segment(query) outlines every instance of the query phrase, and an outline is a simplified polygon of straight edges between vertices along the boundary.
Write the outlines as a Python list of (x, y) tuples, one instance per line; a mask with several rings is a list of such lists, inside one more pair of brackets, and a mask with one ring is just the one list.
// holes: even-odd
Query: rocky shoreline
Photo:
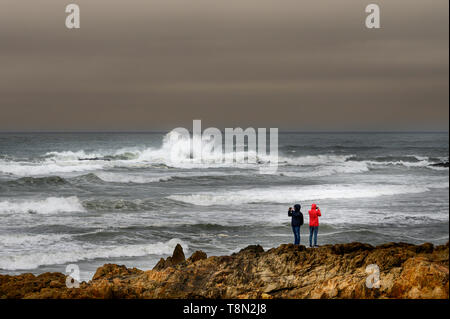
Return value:
[[(182, 247), (178, 245), (172, 256), (161, 260), (152, 270), (146, 271), (113, 264), (107, 264), (99, 268), (90, 282), (82, 282), (79, 288), (66, 288), (66, 275), (60, 273), (45, 273), (38, 276), (28, 273), (15, 276), (0, 275), (0, 299), (19, 298), (35, 299), (48, 298), (52, 299), (129, 298), (265, 298), (395, 298), (416, 298), (449, 299), (449, 244), (437, 246), (427, 243), (420, 245), (401, 243), (389, 243), (375, 247), (360, 243), (324, 245), (314, 249), (286, 244), (266, 251), (260, 246), (250, 246), (230, 256), (213, 256), (208, 258), (204, 252), (198, 251), (186, 260)], [(369, 275), (366, 271), (368, 265), (376, 265), (379, 270), (380, 287), (367, 288), (366, 281)]]

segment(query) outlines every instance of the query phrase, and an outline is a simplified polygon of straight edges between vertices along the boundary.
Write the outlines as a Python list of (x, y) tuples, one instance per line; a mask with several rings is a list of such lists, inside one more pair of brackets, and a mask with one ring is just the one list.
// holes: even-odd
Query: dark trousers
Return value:
[(295, 245), (299, 245), (300, 243), (300, 226), (292, 226), (293, 231), (294, 235), (294, 243)]

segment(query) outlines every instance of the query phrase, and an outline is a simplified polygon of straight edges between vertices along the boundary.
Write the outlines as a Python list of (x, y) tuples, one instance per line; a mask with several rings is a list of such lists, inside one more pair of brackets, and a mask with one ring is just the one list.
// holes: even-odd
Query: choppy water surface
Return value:
[[(211, 255), (229, 254), (251, 244), (260, 244), (267, 249), (293, 240), (286, 208), (300, 201), (307, 221), (307, 209), (312, 202), (319, 203), (323, 213), (319, 235), (319, 244), (357, 241), (378, 244), (390, 241), (446, 243), (449, 237), (449, 170), (432, 164), (448, 160), (448, 134), (366, 134), (312, 134), (286, 133), (279, 136), (279, 170), (273, 174), (260, 174), (259, 167), (266, 159), (260, 157), (258, 165), (193, 164), (188, 147), (189, 141), (173, 143), (163, 134), (88, 133), (20, 134), (5, 133), (0, 135), (0, 273), (65, 271), (65, 264), (74, 263), (79, 264), (83, 279), (89, 279), (97, 267), (108, 262), (119, 263), (146, 269), (152, 268), (160, 257), (170, 254), (177, 243), (181, 243), (188, 255), (199, 248)], [(302, 228), (302, 244), (306, 243), (307, 226)], [(175, 163), (169, 159), (171, 152), (178, 155)]]

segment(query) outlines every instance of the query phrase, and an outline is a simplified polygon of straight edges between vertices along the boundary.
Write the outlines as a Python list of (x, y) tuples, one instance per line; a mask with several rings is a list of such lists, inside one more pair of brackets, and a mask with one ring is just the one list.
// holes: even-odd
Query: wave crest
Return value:
[(227, 191), (205, 192), (194, 194), (185, 194), (173, 195), (166, 197), (169, 199), (199, 206), (230, 205), (238, 205), (256, 203), (279, 203), (286, 204), (303, 201), (326, 199), (345, 199), (368, 198), (374, 198), (382, 196), (389, 196), (403, 194), (414, 194), (426, 192), (433, 188), (448, 188), (448, 183), (442, 183), (440, 184), (425, 186), (401, 185), (373, 185), (365, 184), (343, 185), (315, 185), (304, 187), (288, 187), (259, 188), (237, 191)]
[(75, 196), (70, 197), (51, 197), (41, 200), (15, 201), (0, 201), (0, 214), (30, 213), (45, 214), (53, 214), (67, 212), (84, 212), (86, 211), (79, 199)]
[(74, 244), (70, 245), (57, 246), (53, 249), (43, 252), (29, 252), (12, 256), (9, 255), (0, 257), (0, 269), (10, 270), (29, 269), (34, 269), (44, 265), (66, 264), (65, 263), (102, 258), (137, 257), (151, 255), (167, 255), (172, 253), (176, 245), (180, 243), (187, 252), (190, 246), (185, 242), (177, 238), (165, 242), (160, 242), (149, 244), (144, 244), (117, 246), (103, 246), (99, 247), (91, 244), (79, 245)]

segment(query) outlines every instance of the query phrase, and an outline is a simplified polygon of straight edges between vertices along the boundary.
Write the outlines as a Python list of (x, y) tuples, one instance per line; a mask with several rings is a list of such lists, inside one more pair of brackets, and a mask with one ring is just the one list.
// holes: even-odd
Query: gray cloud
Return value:
[(193, 118), (201, 118), (206, 124), (220, 127), (241, 126), (275, 126), (288, 130), (410, 129), (448, 130), (448, 0), (430, 2), (417, 0), (380, 1), (382, 30), (367, 30), (364, 25), (366, 3), (362, 1), (222, 0), (93, 1), (77, 0), (81, 10), (81, 30), (67, 30), (64, 26), (64, 4), (57, 0), (44, 0), (32, 4), (23, 0), (5, 0), (0, 15), (0, 130), (150, 130), (169, 129), (179, 125), (189, 126)]

